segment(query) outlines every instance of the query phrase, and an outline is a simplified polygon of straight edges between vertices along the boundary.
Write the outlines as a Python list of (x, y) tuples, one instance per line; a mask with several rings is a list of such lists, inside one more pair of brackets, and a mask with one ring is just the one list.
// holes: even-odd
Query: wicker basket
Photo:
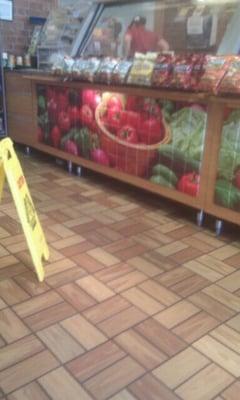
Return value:
[(165, 144), (171, 141), (171, 136), (169, 126), (163, 120), (165, 131), (164, 138), (159, 142), (155, 144), (149, 145), (141, 143), (139, 144), (133, 144), (122, 140), (113, 134), (109, 132), (100, 117), (106, 112), (106, 104), (100, 103), (95, 112), (95, 117), (99, 130), (101, 148), (107, 153), (110, 160), (110, 165), (115, 168), (129, 174), (141, 177), (146, 178), (150, 175), (151, 168), (157, 157), (157, 150), (161, 144)]

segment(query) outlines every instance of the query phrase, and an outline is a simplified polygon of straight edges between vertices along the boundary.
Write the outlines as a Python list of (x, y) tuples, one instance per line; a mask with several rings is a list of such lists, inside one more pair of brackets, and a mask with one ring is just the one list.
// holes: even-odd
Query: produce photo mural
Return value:
[(200, 173), (207, 119), (206, 106), (199, 104), (166, 101), (138, 96), (109, 92), (101, 92), (91, 89), (69, 89), (61, 87), (39, 85), (37, 89), (38, 109), (38, 141), (76, 156), (84, 158), (107, 167), (114, 168), (125, 173), (146, 179), (155, 184), (183, 192), (194, 197), (198, 195), (200, 184)]
[(217, 177), (215, 188), (215, 203), (223, 207), (240, 212), (240, 109), (230, 109), (226, 108), (224, 118), (219, 155)]

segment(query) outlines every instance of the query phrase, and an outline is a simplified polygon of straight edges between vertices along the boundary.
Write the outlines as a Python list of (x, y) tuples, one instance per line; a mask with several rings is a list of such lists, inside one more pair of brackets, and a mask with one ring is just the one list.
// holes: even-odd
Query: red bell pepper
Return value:
[(82, 123), (82, 125), (86, 126), (90, 128), (91, 128), (94, 120), (94, 115), (92, 110), (89, 105), (85, 104), (80, 108), (80, 119)]
[(179, 181), (177, 185), (177, 189), (182, 192), (194, 197), (195, 197), (198, 195), (200, 184), (200, 175), (199, 175), (194, 172), (193, 172), (182, 176)]
[(161, 121), (154, 117), (150, 117), (149, 119), (143, 120), (139, 131), (140, 141), (144, 143), (149, 145), (151, 144), (155, 144), (161, 141), (164, 136), (165, 132), (164, 126), (163, 125)]
[(52, 145), (56, 148), (58, 148), (60, 146), (61, 136), (61, 132), (58, 126), (55, 125), (52, 129), (50, 133), (50, 137)]
[(67, 113), (68, 112), (62, 111), (59, 113), (58, 120), (58, 125), (59, 127), (62, 132), (66, 132), (70, 130), (71, 124), (70, 119)]

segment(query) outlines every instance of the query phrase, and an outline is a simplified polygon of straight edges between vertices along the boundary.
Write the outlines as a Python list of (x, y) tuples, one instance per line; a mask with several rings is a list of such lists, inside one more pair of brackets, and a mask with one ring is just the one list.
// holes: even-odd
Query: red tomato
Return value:
[(68, 92), (64, 90), (59, 92), (57, 98), (58, 110), (61, 111), (66, 111), (69, 105)]
[(122, 140), (126, 141), (126, 142), (134, 144), (138, 143), (138, 138), (137, 133), (135, 128), (129, 125), (125, 125), (119, 129), (117, 133), (117, 137)]
[(144, 101), (143, 110), (143, 111), (148, 117), (149, 118), (153, 116), (157, 118), (158, 119), (162, 119), (162, 114), (160, 106), (158, 105), (154, 99), (147, 99)]
[(127, 97), (126, 104), (126, 110), (133, 111), (140, 111), (143, 107), (143, 98), (141, 97), (135, 96), (131, 96), (131, 95)]
[(114, 130), (118, 130), (122, 125), (122, 111), (118, 108), (120, 107), (113, 108), (115, 107), (112, 107), (107, 110), (107, 123), (110, 128)]
[(190, 195), (191, 196), (195, 197), (198, 195), (200, 182), (200, 176), (197, 174), (193, 172), (182, 176), (177, 185), (177, 189), (182, 192)]
[(58, 121), (58, 125), (60, 129), (62, 132), (66, 132), (70, 130), (71, 124), (70, 119), (67, 113), (68, 112), (62, 111), (59, 114)]
[(95, 110), (97, 106), (101, 101), (101, 97), (100, 93), (94, 90), (88, 89), (84, 89), (82, 92), (82, 99), (83, 105), (85, 104), (92, 108), (95, 112)]
[(129, 125), (133, 127), (138, 131), (140, 129), (141, 125), (141, 116), (139, 113), (132, 111), (123, 111), (121, 115), (121, 126), (125, 125)]
[(54, 147), (56, 148), (60, 147), (61, 136), (61, 132), (58, 126), (56, 124), (52, 129), (50, 133), (51, 142)]
[(54, 87), (48, 86), (47, 88), (46, 97), (47, 95), (47, 100), (51, 100), (52, 99), (56, 100), (57, 94), (56, 96), (56, 91)]
[(120, 98), (116, 95), (112, 95), (107, 102), (107, 107), (110, 108), (118, 108), (119, 110), (123, 110), (123, 104)]
[(80, 119), (83, 125), (90, 127), (92, 127), (94, 119), (93, 111), (92, 110), (89, 105), (85, 104), (80, 108)]
[(58, 110), (58, 106), (56, 100), (55, 102), (54, 98), (52, 98), (48, 101), (47, 105), (49, 118), (50, 122), (51, 122), (55, 123), (57, 119)]
[(141, 127), (139, 131), (140, 139), (140, 141), (146, 144), (154, 144), (159, 142), (163, 137), (165, 132), (164, 131), (163, 123), (154, 117), (152, 117), (142, 122)]
[(71, 106), (73, 107), (68, 107), (68, 114), (70, 121), (70, 122), (72, 126), (76, 126), (80, 121), (80, 115), (79, 110), (77, 106)]

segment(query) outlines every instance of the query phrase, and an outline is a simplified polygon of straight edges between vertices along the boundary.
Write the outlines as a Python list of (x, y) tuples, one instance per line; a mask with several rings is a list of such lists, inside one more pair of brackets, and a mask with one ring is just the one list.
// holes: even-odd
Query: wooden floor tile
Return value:
[(230, 245), (226, 245), (221, 247), (220, 248), (215, 250), (210, 253), (210, 255), (217, 259), (222, 261), (233, 256), (237, 254), (239, 254), (239, 250), (237, 247)]
[(86, 275), (86, 272), (81, 267), (77, 266), (74, 267), (69, 269), (65, 271), (57, 273), (53, 275), (46, 279), (47, 284), (51, 287), (56, 288), (63, 285), (74, 281)]
[[(72, 260), (68, 259), (62, 259), (55, 262), (51, 263), (45, 267), (45, 277), (47, 278), (53, 276), (53, 275), (70, 269), (76, 266), (76, 265)], [(50, 251), (51, 253), (51, 250)]]
[(49, 290), (49, 289), (48, 285), (44, 282), (38, 282), (36, 275), (34, 272), (29, 271), (27, 272), (22, 274), (15, 277), (14, 279), (21, 288), (25, 291), (31, 296), (35, 296), (44, 293)]
[(239, 399), (240, 387), (240, 381), (238, 381), (234, 383), (221, 394), (222, 399), (227, 400), (237, 400)]
[(101, 344), (94, 349), (89, 351), (81, 356), (70, 362), (66, 365), (67, 369), (72, 373), (79, 382), (83, 382), (95, 375), (103, 370), (126, 356), (126, 353), (122, 350), (114, 343), (112, 341), (108, 341), (105, 343)]
[(5, 393), (9, 393), (26, 384), (30, 382), (58, 366), (58, 362), (52, 354), (46, 350), (44, 350), (36, 355), (25, 360), (11, 367), (0, 372), (0, 385)]
[(236, 353), (210, 336), (207, 335), (202, 338), (193, 344), (193, 346), (204, 354), (214, 362), (222, 367), (234, 376), (238, 378), (240, 377), (240, 371), (239, 367), (240, 363), (240, 355)]
[(112, 280), (107, 283), (108, 286), (116, 292), (119, 293), (143, 282), (147, 279), (147, 276), (142, 273), (138, 271), (132, 271), (127, 274), (123, 275), (120, 277)]
[(95, 273), (95, 277), (101, 281), (105, 283), (111, 282), (112, 281), (116, 281), (125, 275), (130, 274), (128, 273), (134, 272), (134, 269), (127, 264), (123, 263), (124, 264), (118, 264), (115, 266), (102, 269), (102, 270)]
[(240, 315), (239, 312), (236, 316), (228, 321), (227, 320), (227, 325), (228, 325), (237, 331), (240, 332)]
[(110, 398), (108, 399), (111, 400), (136, 400), (136, 397), (133, 397), (128, 391), (124, 389), (125, 390), (122, 390), (117, 394)]
[(68, 302), (75, 308), (79, 311), (82, 311), (96, 304), (96, 301), (84, 291), (74, 282), (75, 283), (70, 283), (61, 287), (58, 289), (58, 293)]
[(155, 319), (167, 328), (170, 329), (182, 322), (191, 317), (200, 311), (199, 308), (198, 308), (189, 302), (185, 300), (183, 300), (179, 302), (155, 315), (154, 318)]
[(14, 256), (12, 255), (8, 255), (4, 257), (1, 257), (1, 260), (0, 269), (7, 267), (9, 267), (18, 263), (18, 259)]
[(158, 312), (164, 309), (164, 306), (153, 298), (137, 287), (134, 287), (124, 292), (123, 291), (121, 295), (125, 298), (131, 303), (147, 314), (150, 315), (156, 314)]
[(196, 274), (170, 287), (175, 292), (180, 296), (185, 297), (189, 296), (194, 293), (204, 288), (209, 285), (209, 281), (206, 279)]
[(208, 359), (195, 350), (190, 347), (175, 356), (157, 368), (153, 371), (153, 375), (160, 380), (171, 389), (174, 389), (192, 376), (197, 372), (210, 363)]
[(128, 264), (139, 270), (141, 272), (142, 272), (149, 277), (153, 277), (158, 275), (162, 273), (164, 271), (160, 268), (159, 268), (150, 262), (146, 260), (142, 257), (137, 256), (129, 259), (127, 260)]
[(132, 394), (136, 396), (137, 399), (142, 400), (163, 400), (179, 400), (179, 397), (177, 396), (172, 392), (165, 386), (149, 373), (142, 378), (130, 385), (129, 389)]
[(239, 270), (235, 272), (226, 277), (218, 282), (218, 285), (230, 292), (232, 293), (240, 289), (240, 270)]
[(197, 374), (191, 379), (178, 388), (175, 392), (184, 400), (212, 400), (216, 396), (226, 387), (230, 384), (233, 380), (232, 376), (219, 367), (214, 364), (211, 364)]
[(132, 306), (107, 319), (102, 322), (99, 323), (98, 326), (107, 336), (111, 338), (115, 336), (123, 331), (132, 327), (141, 321), (147, 318), (147, 315), (133, 306)]
[(206, 313), (206, 312), (202, 311), (197, 314), (191, 317), (172, 330), (176, 334), (188, 343), (191, 343), (211, 330), (219, 324), (219, 321), (214, 318), (210, 316)]
[(115, 295), (115, 296), (101, 303), (87, 309), (83, 314), (86, 318), (92, 322), (92, 323), (97, 324), (109, 318), (130, 307), (131, 305), (128, 301), (118, 295)]
[(8, 396), (8, 400), (49, 400), (48, 396), (40, 386), (37, 382), (33, 382), (12, 393)]
[(106, 341), (107, 340), (103, 333), (93, 325), (80, 315), (76, 315), (72, 317), (65, 320), (61, 322), (61, 326), (69, 332), (85, 349), (89, 350)]
[(114, 365), (107, 368), (85, 382), (84, 387), (98, 400), (104, 400), (110, 396), (117, 392), (129, 384), (144, 373), (145, 371), (139, 364), (129, 357), (125, 357), (125, 358), (115, 363)]
[(26, 325), (17, 317), (13, 311), (8, 308), (6, 308), (1, 311), (0, 312), (0, 332), (1, 336), (5, 339), (7, 343), (11, 343), (29, 334), (30, 332)]
[(156, 250), (157, 252), (163, 256), (167, 257), (176, 253), (187, 248), (188, 246), (188, 245), (180, 241), (176, 241), (161, 247)]
[(94, 277), (92, 276), (86, 276), (76, 281), (76, 284), (79, 286), (84, 290), (97, 301), (101, 302), (115, 295), (116, 294), (105, 285)]
[(75, 314), (76, 310), (71, 306), (63, 301), (63, 302), (60, 303), (54, 306), (48, 308), (38, 313), (25, 318), (24, 320), (27, 325), (34, 331), (37, 331), (45, 328)]
[(8, 305), (12, 305), (23, 301), (29, 298), (30, 296), (12, 279), (7, 279), (0, 282), (0, 293), (2, 298)]
[(157, 300), (162, 304), (166, 306), (170, 306), (175, 303), (181, 299), (176, 294), (169, 290), (165, 288), (161, 285), (157, 283), (153, 280), (148, 280), (142, 284), (141, 283), (140, 288), (147, 293)]
[(237, 332), (226, 325), (221, 325), (210, 333), (212, 337), (219, 341), (223, 344), (225, 345), (239, 354), (240, 354), (240, 333)]
[(0, 370), (7, 368), (12, 365), (29, 357), (45, 349), (42, 344), (34, 335), (29, 335), (17, 341), (2, 348), (0, 352), (1, 355), (0, 360)]
[(217, 285), (213, 285), (204, 289), (203, 292), (207, 294), (211, 297), (228, 307), (235, 311), (240, 312), (240, 298), (230, 293), (224, 289), (217, 286)]
[(234, 272), (234, 268), (228, 265), (227, 263), (217, 259), (211, 255), (205, 254), (198, 258), (198, 261), (220, 274), (225, 275), (229, 274), (233, 272)]
[(184, 349), (186, 345), (183, 341), (170, 331), (165, 328), (155, 320), (151, 318), (138, 325), (135, 328), (136, 331), (143, 336), (159, 349), (169, 356), (172, 356)]
[(37, 335), (51, 352), (63, 363), (67, 362), (80, 355), (84, 353), (83, 347), (75, 340), (58, 324), (49, 327), (38, 332)]
[(91, 274), (103, 269), (104, 267), (104, 265), (86, 253), (82, 253), (71, 257), (74, 262), (81, 267), (87, 272)]
[(160, 351), (157, 347), (154, 346), (149, 342), (142, 336), (135, 331), (131, 329), (121, 334), (114, 339), (123, 349), (146, 369), (152, 369), (159, 365), (167, 359), (166, 355)]
[(206, 294), (202, 292), (197, 292), (189, 297), (189, 300), (194, 304), (214, 317), (220, 321), (224, 321), (228, 319), (236, 313), (232, 310)]
[(195, 273), (205, 278), (211, 282), (215, 282), (220, 279), (223, 278), (223, 275), (218, 272), (215, 271), (207, 266), (200, 263), (200, 262), (196, 260), (192, 260), (184, 264), (184, 267), (189, 269)]
[(157, 277), (156, 280), (164, 286), (168, 288), (194, 275), (191, 271), (181, 266), (180, 268), (179, 266), (167, 272), (165, 272)]
[(43, 310), (50, 307), (60, 303), (64, 300), (55, 292), (53, 291), (48, 291), (48, 292), (32, 298), (31, 299), (21, 303), (21, 304), (14, 306), (14, 310), (20, 318), (25, 318), (33, 314), (38, 313)]
[(52, 400), (63, 400), (70, 399), (89, 400), (93, 399), (89, 395), (71, 376), (63, 367), (61, 367), (47, 374), (38, 380), (43, 387), (50, 396)]
[(95, 248), (95, 249), (88, 251), (87, 254), (89, 255), (97, 261), (106, 266), (109, 267), (120, 262), (120, 260), (114, 256), (104, 250), (100, 248)]

